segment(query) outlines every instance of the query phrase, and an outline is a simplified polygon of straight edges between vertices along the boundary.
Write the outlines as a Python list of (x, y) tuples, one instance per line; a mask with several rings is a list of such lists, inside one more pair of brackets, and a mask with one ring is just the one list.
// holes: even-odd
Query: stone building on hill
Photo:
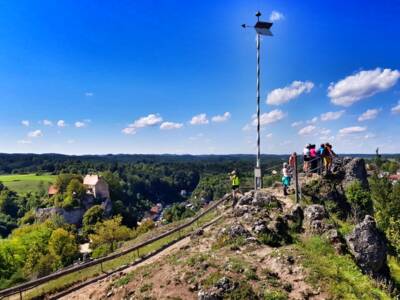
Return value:
[(94, 196), (94, 198), (103, 199), (109, 199), (110, 197), (109, 188), (108, 184), (101, 176), (93, 174), (89, 174), (84, 177), (83, 185), (84, 184), (87, 188), (87, 193)]

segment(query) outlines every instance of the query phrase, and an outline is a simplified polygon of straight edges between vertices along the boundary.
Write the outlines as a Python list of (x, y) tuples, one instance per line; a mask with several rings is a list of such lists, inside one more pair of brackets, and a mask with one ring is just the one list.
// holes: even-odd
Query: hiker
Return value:
[(237, 200), (237, 195), (239, 192), (240, 180), (236, 170), (233, 170), (231, 173), (230, 178), (231, 182), (232, 194), (233, 204), (235, 207)]
[(288, 194), (288, 188), (290, 185), (291, 180), (291, 176), (289, 170), (288, 165), (287, 163), (283, 163), (282, 175), (283, 192), (284, 196), (287, 196)]
[(289, 158), (288, 162), (290, 170), (292, 173), (295, 169), (296, 165), (296, 159), (297, 153), (295, 152), (293, 152)]
[(317, 156), (316, 145), (314, 144), (310, 146), (310, 163), (309, 161), (310, 167), (312, 173), (316, 173), (318, 168), (318, 161)]
[(304, 163), (303, 166), (303, 170), (306, 174), (307, 173), (309, 168), (310, 152), (310, 144), (307, 144), (303, 150), (303, 159)]
[(321, 144), (319, 149), (318, 150), (317, 154), (319, 158), (318, 160), (319, 170), (319, 174), (321, 174), (323, 170), (324, 164), (324, 158), (325, 144)]
[(325, 151), (326, 153), (324, 163), (325, 167), (328, 173), (329, 171), (330, 173), (332, 166), (333, 160), (334, 159), (332, 158), (337, 156), (335, 152), (334, 152), (332, 148), (333, 148), (331, 144), (327, 143), (325, 145)]

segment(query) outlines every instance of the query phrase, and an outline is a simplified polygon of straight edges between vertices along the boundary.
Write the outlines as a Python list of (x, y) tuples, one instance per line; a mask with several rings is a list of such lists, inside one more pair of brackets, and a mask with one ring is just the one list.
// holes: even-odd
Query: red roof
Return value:
[(50, 185), (48, 189), (48, 195), (54, 195), (58, 193), (58, 188), (54, 185)]

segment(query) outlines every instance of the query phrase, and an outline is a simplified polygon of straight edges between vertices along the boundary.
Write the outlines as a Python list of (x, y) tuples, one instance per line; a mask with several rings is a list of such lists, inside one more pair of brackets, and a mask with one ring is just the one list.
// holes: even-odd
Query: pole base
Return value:
[(261, 168), (257, 168), (257, 166), (254, 170), (255, 186), (255, 190), (258, 190), (262, 188), (262, 179)]

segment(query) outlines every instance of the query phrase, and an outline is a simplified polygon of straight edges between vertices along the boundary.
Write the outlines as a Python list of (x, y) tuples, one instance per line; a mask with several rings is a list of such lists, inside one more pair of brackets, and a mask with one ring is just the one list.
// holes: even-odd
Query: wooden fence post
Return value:
[(299, 203), (299, 193), (298, 176), (298, 161), (297, 154), (295, 154), (295, 164), (294, 168), (295, 184), (295, 199), (296, 203)]

